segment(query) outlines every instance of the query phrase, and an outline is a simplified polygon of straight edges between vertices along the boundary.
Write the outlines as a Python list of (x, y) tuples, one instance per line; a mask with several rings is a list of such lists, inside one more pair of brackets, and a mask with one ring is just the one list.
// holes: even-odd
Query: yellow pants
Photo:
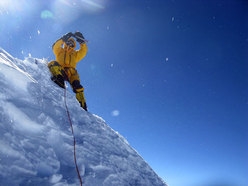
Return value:
[(80, 84), (80, 80), (79, 75), (76, 69), (75, 68), (67, 67), (63, 67), (56, 61), (52, 61), (48, 63), (48, 67), (52, 75), (51, 79), (60, 86), (60, 87), (65, 88), (64, 83), (64, 81), (68, 81), (72, 87), (73, 90), (76, 94), (76, 98), (79, 102), (82, 108), (83, 108), (86, 110), (87, 110), (86, 99), (85, 101), (84, 94), (84, 89), (82, 85)]

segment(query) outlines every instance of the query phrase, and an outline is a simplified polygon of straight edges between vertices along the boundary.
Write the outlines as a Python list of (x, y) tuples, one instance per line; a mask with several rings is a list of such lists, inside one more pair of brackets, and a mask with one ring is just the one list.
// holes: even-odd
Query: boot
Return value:
[(65, 84), (64, 82), (66, 75), (65, 77), (65, 73), (63, 69), (60, 64), (56, 61), (52, 61), (48, 63), (48, 67), (52, 75), (51, 80), (53, 81), (62, 88), (65, 88)]
[(62, 75), (58, 75), (56, 76), (52, 76), (51, 79), (53, 81), (59, 86), (62, 88), (66, 88), (65, 87), (64, 79)]
[(86, 111), (87, 111), (87, 105), (84, 97), (84, 93), (83, 92), (79, 92), (77, 93), (76, 94), (76, 98), (80, 104), (81, 107)]

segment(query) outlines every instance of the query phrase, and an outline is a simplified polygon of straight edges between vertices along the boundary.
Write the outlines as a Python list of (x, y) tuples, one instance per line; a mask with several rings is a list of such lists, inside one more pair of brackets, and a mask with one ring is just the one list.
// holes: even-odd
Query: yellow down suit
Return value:
[(76, 97), (80, 104), (83, 109), (87, 110), (87, 107), (86, 102), (84, 96), (84, 89), (82, 85), (80, 83), (80, 78), (76, 68), (77, 63), (85, 57), (88, 49), (86, 43), (84, 43), (80, 44), (80, 48), (79, 50), (75, 50), (76, 44), (75, 40), (73, 38), (69, 38), (74, 42), (74, 47), (71, 47), (67, 46), (65, 42), (61, 39), (57, 40), (53, 45), (53, 52), (55, 56), (55, 60), (52, 61), (48, 63), (48, 67), (52, 75), (51, 79), (60, 86), (60, 87), (65, 88), (64, 81), (68, 81), (72, 87), (74, 92), (76, 93)]

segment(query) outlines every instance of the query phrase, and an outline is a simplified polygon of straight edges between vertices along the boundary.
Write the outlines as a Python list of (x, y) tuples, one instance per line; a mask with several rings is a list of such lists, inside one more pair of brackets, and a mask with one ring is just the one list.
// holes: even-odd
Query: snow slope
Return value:
[[(80, 184), (76, 171), (73, 156), (73, 138), (65, 107), (64, 89), (60, 88), (51, 82), (46, 60), (30, 58), (23, 60), (15, 59), (0, 47), (0, 159), (0, 185), (5, 186), (9, 185), (14, 186), (64, 186), (68, 185), (72, 186)], [(161, 179), (127, 142), (123, 137), (113, 130), (105, 123), (103, 119), (95, 115), (84, 111), (79, 105), (73, 94), (67, 90), (66, 95), (66, 100), (73, 125), (76, 142), (76, 152), (78, 165), (84, 186), (166, 186), (165, 182)]]

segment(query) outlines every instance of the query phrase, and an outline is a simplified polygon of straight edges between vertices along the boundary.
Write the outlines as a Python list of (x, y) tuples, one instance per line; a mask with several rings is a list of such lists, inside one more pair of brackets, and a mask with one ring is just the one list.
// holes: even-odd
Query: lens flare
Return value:
[(53, 18), (53, 13), (51, 11), (47, 10), (43, 10), (41, 13), (41, 18), (44, 19), (48, 19)]

